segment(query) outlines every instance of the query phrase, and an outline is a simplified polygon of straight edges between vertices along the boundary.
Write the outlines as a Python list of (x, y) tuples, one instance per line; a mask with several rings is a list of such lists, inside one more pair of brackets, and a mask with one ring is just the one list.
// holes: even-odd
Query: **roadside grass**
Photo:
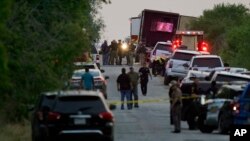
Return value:
[(3, 141), (31, 141), (31, 129), (30, 122), (28, 121), (24, 121), (20, 123), (5, 123), (2, 121), (0, 121), (1, 124), (0, 129), (0, 140)]

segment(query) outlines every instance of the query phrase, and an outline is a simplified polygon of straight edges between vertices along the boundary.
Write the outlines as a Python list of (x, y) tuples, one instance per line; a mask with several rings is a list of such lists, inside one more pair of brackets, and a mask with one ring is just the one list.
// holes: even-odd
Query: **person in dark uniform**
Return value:
[(123, 111), (124, 107), (124, 101), (126, 97), (127, 103), (127, 107), (129, 110), (132, 109), (132, 104), (128, 102), (131, 100), (131, 91), (132, 85), (131, 80), (128, 74), (126, 74), (126, 69), (124, 68), (122, 68), (122, 74), (119, 75), (117, 79), (117, 88), (119, 92), (120, 90), (121, 96), (121, 108)]
[(199, 95), (199, 91), (198, 88), (199, 82), (198, 78), (195, 77), (193, 80), (193, 82), (191, 88), (190, 94), (192, 98), (190, 99), (189, 100), (188, 115), (187, 120), (189, 127), (190, 130), (195, 130), (196, 128), (196, 124), (195, 119), (198, 114), (198, 108), (196, 102), (197, 96)]
[(117, 52), (117, 45), (114, 39), (111, 43), (110, 48), (109, 46), (110, 50), (110, 60), (109, 64), (111, 65), (115, 65), (114, 64), (117, 58), (116, 56)]
[(142, 66), (139, 70), (140, 79), (141, 89), (143, 95), (146, 96), (147, 92), (147, 88), (148, 78), (150, 76), (152, 80), (152, 76), (150, 72), (150, 69), (147, 67), (146, 62), (144, 62), (143, 67)]
[[(173, 95), (174, 88), (177, 83), (177, 81), (176, 80), (172, 80), (170, 84), (169, 93), (169, 101), (171, 106), (172, 104), (172, 100), (173, 102), (172, 97), (173, 99), (172, 93)], [(170, 106), (170, 124), (173, 125), (173, 118), (172, 113), (172, 109)]]
[(172, 95), (171, 93), (172, 101), (171, 108), (173, 119), (174, 128), (175, 128), (173, 132), (174, 133), (180, 133), (181, 131), (181, 115), (182, 101), (181, 96), (182, 98), (182, 92), (180, 88), (179, 89), (179, 85), (177, 82), (173, 84), (172, 89)]

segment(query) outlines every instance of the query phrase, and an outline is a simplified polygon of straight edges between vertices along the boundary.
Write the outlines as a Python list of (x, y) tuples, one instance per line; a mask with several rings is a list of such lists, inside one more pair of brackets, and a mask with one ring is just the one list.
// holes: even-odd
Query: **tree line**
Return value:
[(202, 15), (198, 19), (191, 24), (192, 29), (197, 30), (203, 30), (205, 33), (205, 40), (209, 41), (210, 51), (213, 53), (222, 56), (223, 60), (228, 63), (232, 66), (237, 67), (242, 67), (250, 69), (250, 58), (249, 54), (250, 50), (250, 11), (248, 7), (242, 4), (226, 4), (222, 3), (222, 4), (215, 5), (213, 9), (209, 10), (204, 10)]
[(62, 88), (65, 81), (67, 81), (71, 74), (75, 57), (79, 56), (84, 51), (89, 50), (92, 42), (100, 38), (100, 32), (104, 25), (102, 19), (98, 18), (98, 9), (100, 9), (103, 4), (111, 3), (109, 0), (1, 0), (0, 3), (0, 84), (0, 112), (7, 114), (2, 114), (3, 118), (7, 119), (10, 121), (19, 121), (27, 117), (28, 114), (27, 105), (34, 103), (41, 92), (53, 90)]

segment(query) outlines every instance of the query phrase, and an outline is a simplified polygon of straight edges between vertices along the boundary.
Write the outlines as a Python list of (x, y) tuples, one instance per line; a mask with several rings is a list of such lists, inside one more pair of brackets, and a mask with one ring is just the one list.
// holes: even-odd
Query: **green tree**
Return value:
[(202, 16), (199, 17), (198, 20), (192, 23), (191, 27), (196, 30), (203, 30), (205, 33), (205, 38), (209, 43), (212, 49), (212, 53), (217, 53), (223, 48), (227, 47), (226, 36), (227, 31), (236, 26), (240, 25), (245, 22), (244, 21), (244, 17), (248, 14), (249, 10), (247, 7), (241, 4), (223, 4), (225, 3), (221, 4), (215, 5), (213, 9), (204, 11)]
[[(0, 42), (0, 56), (4, 59), (3, 63), (1, 65), (9, 72), (4, 75), (11, 81), (11, 86), (5, 94), (6, 96), (5, 100), (7, 104), (1, 108), (6, 111), (12, 111), (11, 114), (6, 115), (9, 120), (20, 120), (28, 115), (25, 107), (27, 104), (34, 103), (36, 98), (41, 92), (63, 88), (64, 82), (68, 80), (72, 73), (73, 61), (76, 57), (80, 55), (85, 51), (90, 49), (92, 42), (100, 37), (99, 32), (104, 26), (102, 20), (97, 18), (98, 9), (102, 6), (103, 3), (109, 3), (109, 1), (103, 0), (14, 0), (10, 8), (11, 13), (10, 17), (4, 24), (9, 34), (5, 41)], [(8, 63), (6, 58), (6, 57), (8, 57)]]
[(250, 35), (250, 15), (245, 17), (244, 22), (243, 24), (235, 27), (229, 30), (226, 35), (226, 40), (228, 44), (228, 47), (222, 50), (221, 53), (225, 61), (229, 62), (232, 66), (236, 66), (243, 67), (250, 69), (250, 64), (249, 59), (250, 59), (249, 55), (250, 49), (250, 39), (249, 41)]

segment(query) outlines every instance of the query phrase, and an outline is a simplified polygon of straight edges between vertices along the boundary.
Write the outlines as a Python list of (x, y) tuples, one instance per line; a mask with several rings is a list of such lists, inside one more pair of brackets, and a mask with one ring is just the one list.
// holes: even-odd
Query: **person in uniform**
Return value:
[(171, 93), (172, 101), (171, 108), (173, 119), (174, 129), (173, 133), (180, 133), (181, 131), (181, 115), (182, 101), (181, 96), (182, 98), (182, 93), (179, 87), (179, 85), (176, 81), (174, 84), (173, 82), (172, 89), (172, 95)]
[(135, 72), (133, 67), (130, 67), (130, 72), (128, 74), (130, 78), (132, 84), (131, 93), (131, 97), (132, 107), (135, 106), (133, 107), (137, 108), (139, 107), (138, 100), (138, 86), (139, 74), (136, 72)]
[(115, 40), (114, 39), (111, 43), (110, 48), (110, 65), (114, 65), (115, 62), (117, 57), (116, 58), (117, 52), (117, 48)]
[(123, 52), (122, 45), (122, 44), (121, 40), (118, 40), (118, 47), (117, 51), (118, 59), (118, 65), (122, 65)]
[(142, 66), (139, 70), (140, 79), (141, 89), (143, 95), (146, 96), (147, 92), (148, 77), (150, 76), (152, 80), (152, 74), (151, 76), (150, 70), (147, 66), (146, 62), (144, 62), (143, 67)]

